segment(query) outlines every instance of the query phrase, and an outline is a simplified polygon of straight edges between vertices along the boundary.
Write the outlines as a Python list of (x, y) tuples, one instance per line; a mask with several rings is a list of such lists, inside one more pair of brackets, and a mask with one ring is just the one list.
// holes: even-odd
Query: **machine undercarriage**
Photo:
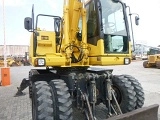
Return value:
[[(85, 116), (87, 120), (95, 120), (96, 118), (95, 106), (101, 103), (105, 105), (107, 109), (106, 118), (112, 117), (118, 115), (129, 112), (142, 107), (144, 103), (144, 93), (142, 88), (140, 84), (136, 79), (129, 75), (112, 75), (112, 69), (107, 69), (88, 67), (75, 67), (71, 68), (55, 68), (49, 69), (51, 68), (41, 69), (34, 69), (30, 70), (28, 79), (23, 79), (22, 83), (18, 89), (17, 95), (19, 95), (25, 88), (29, 86), (29, 96), (32, 100), (32, 105), (33, 119), (37, 120), (40, 117), (45, 118), (51, 117), (55, 117), (61, 120), (66, 120), (73, 119), (73, 108), (79, 109)], [(42, 116), (41, 112), (47, 108), (51, 111)]]

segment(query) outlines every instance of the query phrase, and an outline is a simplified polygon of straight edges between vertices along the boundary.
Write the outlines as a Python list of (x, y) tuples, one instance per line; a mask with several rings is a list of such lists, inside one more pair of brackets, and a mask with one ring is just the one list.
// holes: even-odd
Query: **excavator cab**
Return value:
[[(98, 0), (97, 2), (93, 0), (90, 0), (90, 1), (86, 3), (87, 17), (87, 41), (92, 50), (92, 47), (96, 46), (99, 50), (99, 52), (91, 51), (89, 56), (93, 56), (90, 59), (90, 64), (95, 65), (105, 65), (116, 64), (114, 65), (123, 64), (130, 64), (131, 60), (131, 41), (129, 29), (128, 18), (126, 12), (126, 10), (127, 6), (123, 3), (121, 1), (111, 0)], [(135, 21), (138, 26), (138, 16), (136, 16)], [(101, 59), (101, 62), (97, 60), (95, 60), (99, 58), (94, 57), (97, 56), (102, 56), (98, 59)]]

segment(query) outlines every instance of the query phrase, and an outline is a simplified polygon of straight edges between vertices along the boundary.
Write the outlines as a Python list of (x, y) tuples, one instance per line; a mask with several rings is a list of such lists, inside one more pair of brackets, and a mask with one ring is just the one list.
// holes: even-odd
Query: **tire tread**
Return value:
[(38, 81), (34, 83), (34, 85), (33, 90), (34, 94), (33, 98), (37, 104), (37, 106), (34, 106), (37, 108), (31, 108), (36, 110), (36, 118), (32, 119), (35, 120), (54, 120), (53, 115), (53, 104), (52, 100), (51, 91), (49, 86), (47, 82), (43, 81)]
[(144, 96), (144, 92), (142, 87), (138, 80), (133, 77), (129, 75), (124, 75), (122, 76), (128, 79), (128, 82), (129, 80), (134, 88), (135, 93), (136, 91), (136, 97), (137, 99), (136, 104), (136, 108), (135, 106), (136, 109), (141, 108), (144, 104), (144, 100), (145, 100)]
[(70, 97), (70, 95), (68, 91), (68, 88), (66, 84), (63, 80), (59, 79), (55, 80), (50, 81), (50, 85), (52, 88), (53, 92), (52, 95), (54, 92), (54, 96), (56, 96), (55, 100), (56, 98), (57, 100), (57, 112), (58, 116), (56, 118), (59, 120), (71, 120), (73, 119), (72, 114), (73, 110), (72, 109), (72, 103)]
[(136, 105), (136, 96), (135, 98), (136, 92), (135, 94), (133, 86), (131, 86), (131, 82), (129, 81), (125, 78), (122, 76), (117, 75), (113, 76), (113, 85), (115, 85), (119, 87), (123, 93), (122, 92), (123, 98), (125, 98), (122, 102), (121, 104), (120, 102), (120, 107), (123, 113), (126, 113), (134, 110)]

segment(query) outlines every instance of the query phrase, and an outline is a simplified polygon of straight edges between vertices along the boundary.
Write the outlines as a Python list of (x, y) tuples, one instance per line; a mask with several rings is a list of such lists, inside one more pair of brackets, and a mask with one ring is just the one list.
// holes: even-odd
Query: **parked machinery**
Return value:
[[(42, 120), (46, 119), (53, 120), (73, 120), (73, 108), (76, 108), (83, 112), (87, 120), (96, 120), (95, 106), (101, 103), (105, 105), (108, 110), (106, 114), (107, 118), (112, 117), (115, 115), (120, 115), (117, 118), (123, 117), (120, 114), (125, 113), (124, 115), (128, 118), (134, 117), (136, 120), (140, 120), (142, 117), (146, 120), (150, 120), (156, 118), (158, 106), (155, 106), (151, 109), (145, 110), (141, 108), (144, 103), (144, 93), (141, 84), (133, 77), (129, 75), (112, 75), (112, 69), (91, 67), (89, 66), (129, 65), (131, 61), (131, 45), (129, 28), (126, 11), (127, 6), (122, 2), (118, 0), (89, 0), (86, 2), (79, 0), (64, 0), (63, 17), (41, 14), (37, 15), (34, 28), (34, 10), (32, 7), (32, 18), (28, 17), (24, 19), (25, 28), (32, 33), (29, 53), (30, 61), (35, 68), (29, 71), (29, 78), (23, 80), (18, 90), (17, 95), (23, 91), (29, 85), (29, 96), (32, 101), (32, 114), (33, 120)], [(43, 30), (39, 28), (39, 19), (51, 18), (51, 23), (46, 22), (44, 23), (55, 29), (53, 31)], [(126, 113), (136, 109), (140, 110), (137, 116), (136, 112)], [(136, 24), (138, 24), (138, 16), (135, 17)], [(42, 67), (42, 69), (36, 69), (36, 67)], [(152, 115), (153, 116), (148, 116), (148, 112)], [(111, 119), (115, 120), (117, 119), (113, 118)]]
[(4, 60), (3, 56), (0, 56), (0, 67), (3, 67), (4, 65)]
[(156, 67), (156, 68), (160, 69), (160, 48), (156, 47), (151, 47), (148, 52), (148, 60), (143, 62), (143, 67), (146, 68)]
[(24, 57), (21, 61), (24, 66), (30, 66), (29, 57), (29, 52), (25, 52), (25, 56)]
[[(8, 56), (6, 59), (7, 65), (8, 67), (19, 66), (21, 65), (21, 61), (17, 58), (11, 57), (13, 56)], [(4, 67), (4, 57), (2, 55), (0, 58), (0, 67)]]

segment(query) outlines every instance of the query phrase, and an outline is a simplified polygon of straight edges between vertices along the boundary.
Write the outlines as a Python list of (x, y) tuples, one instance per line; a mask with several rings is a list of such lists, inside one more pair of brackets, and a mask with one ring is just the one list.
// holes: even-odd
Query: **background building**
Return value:
[(135, 44), (135, 49), (134, 54), (135, 52), (136, 56), (140, 56), (147, 55), (147, 51), (149, 51), (149, 48), (152, 46), (148, 46), (143, 44)]
[[(29, 46), (27, 45), (6, 45), (6, 55), (9, 56), (13, 56), (20, 57), (25, 56), (25, 52), (28, 52), (29, 50)], [(2, 45), (0, 45), (0, 56), (3, 56), (4, 54), (4, 46)]]
[(155, 49), (160, 50), (160, 47), (155, 47), (149, 46), (142, 44), (135, 44), (135, 49), (134, 53), (137, 57), (138, 56), (142, 57), (143, 55), (147, 55), (147, 53), (149, 50), (151, 48), (157, 50)]

